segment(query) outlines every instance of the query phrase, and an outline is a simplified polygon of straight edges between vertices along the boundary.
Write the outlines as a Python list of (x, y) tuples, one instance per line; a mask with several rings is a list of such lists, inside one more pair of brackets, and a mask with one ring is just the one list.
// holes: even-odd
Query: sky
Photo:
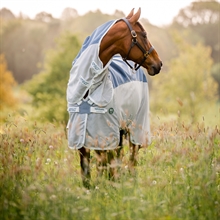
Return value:
[(6, 8), (10, 10), (13, 14), (17, 16), (21, 12), (31, 18), (34, 18), (37, 13), (44, 11), (53, 15), (53, 17), (58, 18), (61, 16), (63, 10), (68, 7), (76, 9), (81, 16), (89, 11), (94, 11), (100, 9), (104, 13), (113, 14), (116, 9), (124, 12), (126, 16), (134, 7), (136, 11), (141, 6), (141, 18), (145, 18), (149, 20), (150, 23), (159, 26), (167, 25), (171, 23), (173, 18), (177, 15), (180, 9), (186, 7), (196, 0), (0, 0), (0, 8)]

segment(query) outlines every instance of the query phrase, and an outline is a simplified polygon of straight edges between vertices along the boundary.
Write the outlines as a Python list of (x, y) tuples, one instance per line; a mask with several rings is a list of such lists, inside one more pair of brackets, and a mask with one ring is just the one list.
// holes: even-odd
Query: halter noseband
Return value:
[[(150, 47), (149, 51), (146, 51), (141, 45), (138, 41), (137, 39), (137, 35), (135, 31), (136, 30), (133, 30), (129, 22), (126, 18), (122, 18), (121, 20), (123, 20), (127, 25), (131, 32), (132, 40), (132, 44), (131, 42), (130, 48), (126, 57), (123, 58), (123, 59), (129, 67), (133, 70), (138, 70), (142, 65), (150, 54), (154, 49), (154, 48), (152, 45), (151, 48)], [(142, 62), (139, 64), (136, 63), (134, 67), (132, 67), (128, 61), (127, 61), (132, 48), (136, 45), (143, 53), (143, 57), (144, 55)]]

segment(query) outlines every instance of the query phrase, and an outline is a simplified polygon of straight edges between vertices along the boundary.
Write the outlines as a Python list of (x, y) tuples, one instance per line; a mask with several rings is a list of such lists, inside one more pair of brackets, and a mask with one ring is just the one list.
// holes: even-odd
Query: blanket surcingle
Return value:
[[(120, 55), (115, 55), (104, 67), (99, 57), (99, 49), (101, 40), (112, 26), (117, 20), (106, 23), (95, 30), (91, 36), (87, 37), (79, 53), (73, 62), (67, 89), (67, 97), (69, 117), (68, 126), (68, 144), (70, 148), (77, 149), (84, 147), (97, 150), (107, 150), (114, 149), (118, 146), (120, 138), (120, 129), (130, 128), (132, 143), (141, 145), (148, 144), (150, 141), (148, 94), (148, 84), (145, 74), (141, 68), (134, 73), (122, 59)], [(89, 92), (87, 98), (83, 98), (87, 92)]]

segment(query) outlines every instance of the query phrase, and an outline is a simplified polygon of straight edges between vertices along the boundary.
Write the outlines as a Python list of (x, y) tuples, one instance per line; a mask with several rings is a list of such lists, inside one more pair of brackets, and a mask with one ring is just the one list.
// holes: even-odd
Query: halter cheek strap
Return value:
[[(148, 51), (145, 50), (138, 41), (137, 39), (137, 35), (135, 31), (136, 30), (133, 30), (131, 25), (127, 19), (125, 18), (120, 19), (123, 20), (127, 25), (131, 32), (132, 40), (132, 44), (131, 42), (130, 48), (126, 57), (123, 58), (123, 59), (130, 68), (134, 70), (138, 70), (142, 65), (150, 54), (154, 49), (153, 45)], [(135, 45), (143, 52), (143, 56), (144, 56), (140, 64), (137, 64), (137, 62), (133, 68), (128, 61), (128, 58), (130, 54), (131, 50)]]

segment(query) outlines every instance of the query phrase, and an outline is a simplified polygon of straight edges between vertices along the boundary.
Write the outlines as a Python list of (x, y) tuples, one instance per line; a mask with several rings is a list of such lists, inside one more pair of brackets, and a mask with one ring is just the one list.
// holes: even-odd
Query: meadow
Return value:
[(0, 147), (0, 219), (5, 220), (19, 219), (26, 220), (55, 219), (109, 220), (113, 219), (122, 220), (181, 220), (216, 220), (220, 218), (220, 131), (217, 125), (207, 125), (205, 118), (194, 124), (175, 119), (167, 121), (156, 117), (152, 121), (152, 144), (139, 152), (138, 164), (133, 174), (127, 170), (128, 157), (127, 149), (125, 145), (121, 168), (121, 178), (116, 182), (111, 182), (104, 177), (96, 179), (96, 160), (92, 154), (92, 189), (88, 190), (83, 187), (81, 182), (78, 152), (68, 149), (65, 129), (63, 124), (41, 123), (33, 121), (27, 116), (15, 116), (9, 115), (1, 126)]
[(219, 1), (197, 1), (179, 11), (172, 24), (159, 27), (153, 25), (143, 16), (141, 20), (149, 35), (163, 62), (163, 70), (158, 77), (148, 77), (150, 96), (152, 143), (147, 147), (139, 151), (138, 163), (133, 172), (129, 172), (128, 167), (129, 152), (126, 140), (122, 159), (120, 177), (116, 182), (110, 181), (104, 176), (97, 179), (96, 159), (93, 152), (91, 160), (92, 173), (91, 190), (85, 189), (82, 184), (80, 172), (80, 164), (78, 152), (68, 149), (65, 125), (59, 121), (67, 121), (66, 100), (66, 87), (72, 62), (77, 55), (85, 38), (92, 33), (95, 28), (107, 21), (124, 17), (122, 11), (116, 10), (114, 15), (103, 14), (100, 10), (90, 12), (81, 16), (74, 9), (68, 8), (62, 19), (56, 18), (45, 12), (39, 13), (33, 20), (20, 13), (18, 17), (6, 8), (0, 9), (1, 25), (0, 36), (3, 42), (0, 47), (0, 210), (0, 220), (140, 220), (220, 220), (220, 86), (219, 37), (215, 34), (219, 28)]

